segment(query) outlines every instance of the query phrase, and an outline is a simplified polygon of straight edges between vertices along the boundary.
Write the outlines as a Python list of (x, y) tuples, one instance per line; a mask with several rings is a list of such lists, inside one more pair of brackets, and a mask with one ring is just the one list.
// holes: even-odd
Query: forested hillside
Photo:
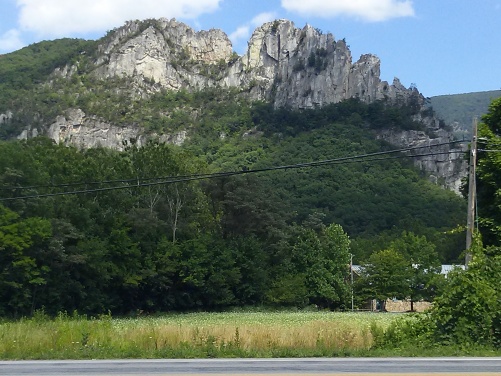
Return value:
[[(386, 101), (363, 102), (356, 98), (307, 110), (274, 107), (269, 103), (249, 100), (244, 94), (249, 88), (207, 88), (203, 90), (169, 90), (144, 81), (139, 85), (127, 77), (95, 78), (88, 64), (97, 48), (93, 42), (65, 40), (38, 44), (0, 58), (0, 113), (12, 115), (0, 125), (0, 219), (0, 315), (24, 316), (43, 308), (48, 314), (71, 310), (90, 314), (224, 309), (231, 306), (266, 305), (303, 307), (312, 304), (325, 308), (342, 309), (348, 305), (350, 289), (348, 283), (350, 254), (356, 264), (369, 260), (372, 254), (399, 245), (403, 261), (411, 269), (420, 243), (430, 252), (427, 265), (461, 261), (464, 244), (465, 201), (457, 195), (430, 182), (425, 173), (414, 168), (410, 154), (376, 138), (377, 133), (385, 129), (430, 132), (417, 118), (421, 110), (415, 102), (397, 104)], [(43, 137), (12, 141), (26, 126), (36, 129), (46, 127), (70, 108), (78, 108), (110, 125), (138, 127), (151, 140), (142, 146), (135, 138), (123, 139), (122, 150), (65, 146)], [(183, 130), (188, 135), (181, 145), (162, 144), (155, 136)], [(425, 150), (430, 156), (437, 152), (432, 144)], [(73, 68), (71, 76), (60, 73)]]
[[(430, 183), (403, 157), (356, 161), (301, 168), (295, 164), (354, 156), (392, 149), (390, 145), (374, 140), (369, 129), (378, 125), (368, 120), (375, 112), (381, 117), (396, 114), (394, 109), (387, 111), (354, 101), (305, 112), (274, 110), (264, 103), (244, 108), (226, 101), (214, 101), (211, 110), (227, 121), (213, 123), (209, 116), (198, 125), (196, 135), (181, 148), (153, 142), (139, 149), (131, 139), (123, 152), (100, 148), (84, 150), (58, 145), (47, 139), (37, 138), (26, 141), (4, 141), (0, 148), (2, 199), (1, 234), (4, 240), (1, 300), (4, 314), (25, 314), (42, 307), (51, 312), (76, 310), (89, 313), (106, 312), (126, 313), (137, 309), (151, 311), (222, 308), (227, 306), (257, 304), (300, 305), (311, 304), (340, 309), (347, 303), (347, 267), (351, 251), (359, 262), (376, 250), (399, 238), (404, 230), (426, 237), (435, 245), (438, 257), (447, 262), (458, 260), (460, 249), (457, 234), (443, 235), (463, 222), (464, 203), (461, 198)], [(244, 138), (238, 125), (246, 119), (256, 125), (254, 132)], [(200, 180), (200, 174), (211, 174), (222, 171), (234, 173)], [(257, 173), (252, 171), (268, 168), (272, 170)], [(273, 170), (285, 165), (291, 168)]]

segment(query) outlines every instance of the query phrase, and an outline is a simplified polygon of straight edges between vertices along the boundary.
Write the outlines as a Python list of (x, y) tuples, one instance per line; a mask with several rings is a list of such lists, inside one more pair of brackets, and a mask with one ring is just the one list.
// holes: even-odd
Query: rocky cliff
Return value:
[(412, 130), (400, 131), (395, 131), (390, 129), (379, 132), (377, 137), (402, 148), (408, 147), (414, 149), (407, 153), (414, 156), (414, 161), (415, 165), (429, 174), (430, 180), (459, 194), (463, 178), (467, 175), (468, 162), (464, 157), (467, 150), (467, 144), (450, 144), (453, 139), (451, 133), (441, 130), (437, 130), (436, 136), (432, 138), (425, 132)]
[(175, 20), (158, 19), (146, 23), (138, 21), (129, 22), (124, 26), (112, 32), (99, 47), (99, 55), (96, 63), (97, 67), (93, 74), (101, 78), (108, 78), (113, 76), (128, 77), (138, 80), (145, 80), (158, 84), (162, 87), (175, 90), (183, 88), (198, 89), (214, 85), (214, 80), (210, 78), (207, 72), (207, 68), (221, 62), (226, 65), (233, 53), (231, 42), (221, 30), (214, 30), (196, 32), (186, 25)]
[(412, 90), (406, 90), (397, 79), (392, 85), (380, 80), (380, 59), (373, 55), (363, 55), (357, 62), (353, 63), (351, 53), (344, 40), (335, 40), (333, 34), (325, 34), (309, 25), (301, 29), (296, 28), (292, 22), (285, 20), (278, 20), (263, 25), (255, 30), (249, 42), (248, 50), (230, 70), (224, 81), (226, 85), (243, 87), (252, 83), (251, 94), (253, 98), (273, 101), (277, 107), (288, 106), (295, 108), (310, 108), (330, 103), (336, 103), (348, 98), (357, 97), (366, 102), (387, 98), (393, 100), (401, 96), (403, 100), (415, 94)]
[(94, 74), (100, 78), (107, 78), (115, 76), (133, 78), (137, 83), (147, 81), (160, 87), (177, 90), (182, 88), (193, 90), (216, 86), (246, 88), (251, 99), (272, 101), (277, 107), (308, 108), (341, 101), (348, 98), (357, 97), (366, 102), (382, 99), (405, 101), (416, 95), (421, 103), (424, 99), (413, 90), (404, 88), (396, 78), (392, 84), (380, 80), (380, 59), (373, 55), (364, 55), (353, 64), (351, 53), (344, 40), (336, 41), (332, 33), (325, 34), (309, 25), (299, 29), (289, 20), (278, 20), (264, 24), (256, 29), (249, 41), (247, 52), (239, 57), (233, 52), (231, 42), (221, 30), (213, 30), (197, 32), (184, 24), (173, 20), (160, 19), (146, 23), (138, 21), (130, 22), (110, 34), (100, 46)]
[[(220, 29), (196, 32), (186, 25), (175, 20), (160, 19), (143, 21), (132, 21), (108, 33), (100, 42), (96, 57), (88, 74), (98, 79), (123, 78), (129, 83), (128, 92), (141, 99), (161, 89), (194, 91), (210, 87), (238, 88), (241, 95), (253, 100), (264, 100), (273, 103), (275, 107), (287, 107), (304, 109), (317, 107), (355, 97), (369, 103), (379, 99), (393, 103), (410, 103), (418, 110), (424, 108), (424, 97), (414, 88), (407, 89), (396, 79), (390, 84), (380, 79), (380, 59), (372, 54), (363, 55), (353, 64), (351, 53), (345, 41), (307, 25), (299, 29), (289, 20), (279, 20), (266, 23), (255, 30), (249, 41), (246, 53), (240, 57), (234, 53), (229, 39)], [(140, 144), (149, 137), (138, 125), (113, 125), (79, 109), (69, 108), (43, 130), (26, 128), (19, 138), (31, 137), (41, 132), (57, 141), (87, 147), (99, 145), (120, 149), (124, 140), (135, 138)], [(465, 170), (461, 158), (462, 149), (457, 149), (457, 158), (417, 159), (417, 163), (448, 187), (457, 191)], [(408, 132), (389, 130), (381, 132), (378, 136), (398, 146), (437, 143), (450, 139), (450, 134), (439, 128), (438, 121), (432, 118), (427, 120), (430, 132)], [(187, 129), (179, 132), (154, 136), (167, 142), (180, 143), (189, 136)], [(78, 71), (78, 67), (69, 65), (55, 74), (69, 79)], [(434, 139), (427, 136), (432, 132), (438, 135)]]
[[(156, 133), (145, 134), (142, 128), (137, 125), (120, 126), (108, 123), (94, 116), (88, 116), (80, 109), (67, 109), (64, 114), (57, 117), (43, 134), (59, 143), (70, 145), (74, 145), (81, 148), (104, 147), (119, 150), (123, 150), (126, 144), (129, 140), (134, 139), (137, 146), (142, 146), (151, 138), (157, 139), (162, 142), (178, 145), (182, 144), (186, 138), (186, 130), (171, 134), (154, 134)], [(19, 135), (18, 139), (25, 139), (35, 137), (39, 134), (37, 129), (26, 129)]]

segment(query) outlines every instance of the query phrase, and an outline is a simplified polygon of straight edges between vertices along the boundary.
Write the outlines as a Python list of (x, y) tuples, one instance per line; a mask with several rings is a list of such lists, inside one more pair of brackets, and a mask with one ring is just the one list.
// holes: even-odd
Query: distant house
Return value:
[(354, 278), (358, 278), (359, 277), (363, 274), (364, 268), (364, 267), (360, 265), (355, 265), (355, 264), (351, 266), (351, 271), (353, 272)]
[[(457, 268), (464, 270), (466, 266), (462, 265), (444, 264), (442, 264), (441, 267), (441, 274), (447, 276), (448, 273), (454, 269)], [(363, 274), (365, 268), (361, 265), (352, 264), (352, 270), (354, 274), (354, 278), (359, 277)]]
[(465, 266), (463, 265), (443, 265), (445, 264), (441, 265), (441, 274), (447, 277), (448, 273), (454, 269), (458, 268), (464, 270), (465, 270)]

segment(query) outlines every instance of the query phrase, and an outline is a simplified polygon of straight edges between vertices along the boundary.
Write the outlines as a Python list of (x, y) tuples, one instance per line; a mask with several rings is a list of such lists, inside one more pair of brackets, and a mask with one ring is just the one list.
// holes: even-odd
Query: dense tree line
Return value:
[[(333, 309), (346, 307), (349, 300), (349, 272), (350, 236), (356, 240), (362, 236), (368, 239), (406, 224), (402, 219), (413, 217), (428, 234), (437, 234), (447, 227), (454, 227), (464, 207), (459, 198), (425, 181), (404, 161), (392, 161), (380, 166), (359, 164), (297, 169), (197, 181), (169, 182), (172, 178), (219, 171), (231, 171), (300, 162), (374, 150), (381, 146), (355, 126), (333, 124), (293, 137), (214, 138), (207, 146), (215, 153), (204, 153), (195, 147), (196, 137), (183, 148), (152, 142), (139, 148), (132, 139), (121, 152), (100, 148), (85, 150), (55, 144), (44, 138), (4, 142), (0, 146), (0, 186), (3, 200), (0, 233), (2, 239), (0, 307), (3, 315), (24, 315), (43, 307), (49, 313), (77, 310), (82, 313), (153, 311), (209, 309), (258, 304), (304, 306), (310, 304)], [(375, 249), (366, 245), (357, 247), (360, 262)], [(411, 195), (416, 205), (408, 206), (400, 195)], [(56, 195), (61, 191), (84, 191), (78, 194)], [(432, 216), (424, 215), (423, 209), (434, 211)], [(41, 196), (29, 199), (15, 199), (20, 196)]]
[[(129, 146), (124, 152), (96, 149), (83, 151), (55, 144), (43, 138), (22, 142), (8, 142), (1, 145), (2, 198), (14, 198), (20, 195), (50, 195), (46, 197), (3, 201), (0, 224), (1, 250), (1, 313), (13, 315), (27, 314), (43, 307), (50, 313), (75, 310), (88, 313), (106, 312), (125, 313), (137, 310), (157, 311), (162, 310), (210, 309), (235, 305), (258, 304), (316, 304), (337, 308), (344, 304), (349, 239), (339, 225), (331, 225), (314, 231), (292, 226), (277, 211), (280, 207), (257, 197), (249, 200), (249, 189), (259, 193), (260, 180), (215, 181), (204, 185), (194, 182), (141, 185), (163, 177), (183, 176), (203, 172), (204, 164), (190, 154), (163, 144), (151, 143), (144, 147)], [(50, 196), (62, 191), (91, 191), (70, 195)], [(287, 280), (293, 276), (288, 287), (279, 282)], [(111, 186), (118, 189), (98, 191)]]

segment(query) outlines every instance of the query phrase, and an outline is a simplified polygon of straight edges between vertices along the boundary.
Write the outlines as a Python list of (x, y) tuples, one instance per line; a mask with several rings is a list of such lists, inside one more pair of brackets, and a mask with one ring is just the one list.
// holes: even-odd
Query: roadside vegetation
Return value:
[(488, 346), (466, 346), (461, 343), (450, 343), (446, 346), (428, 341), (422, 343), (423, 335), (416, 338), (408, 338), (409, 328), (416, 328), (421, 322), (420, 316), (405, 314), (302, 311), (263, 311), (250, 309), (237, 312), (167, 314), (144, 317), (114, 318), (108, 315), (90, 318), (76, 314), (60, 314), (53, 319), (37, 311), (32, 317), (14, 321), (5, 321), (0, 324), (0, 360), (38, 359), (104, 359), (127, 358), (214, 358), (229, 357), (253, 358), (286, 357), (409, 356), (455, 356), (460, 355), (499, 356), (500, 352)]
[(236, 357), (341, 356), (367, 353), (373, 344), (372, 332), (376, 327), (381, 331), (395, 319), (396, 315), (380, 315), (322, 312), (271, 312), (260, 312), (196, 313), (163, 315), (152, 317), (117, 319), (105, 316), (95, 319), (89, 319), (76, 315), (70, 316), (62, 314), (52, 320), (39, 312), (31, 318), (9, 323), (1, 323), (2, 340), (0, 344), (0, 359), (52, 359), (111, 358), (156, 358), (160, 357), (175, 358)]
[(61, 314), (52, 319), (38, 311), (32, 318), (0, 324), (2, 339), (0, 346), (0, 358), (7, 359), (155, 358), (258, 357), (344, 356), (369, 355), (374, 345), (374, 335), (378, 335), (400, 316), (393, 314), (273, 311), (261, 312), (197, 313), (164, 315), (149, 317), (118, 319), (107, 316), (91, 319), (82, 316)]

